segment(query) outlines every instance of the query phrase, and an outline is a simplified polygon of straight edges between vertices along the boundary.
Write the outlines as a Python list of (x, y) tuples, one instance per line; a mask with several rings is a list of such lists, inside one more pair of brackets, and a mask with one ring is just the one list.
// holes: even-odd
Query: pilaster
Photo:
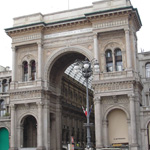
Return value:
[(99, 56), (98, 43), (98, 36), (97, 38), (98, 34), (96, 32), (94, 35), (94, 57), (97, 61), (98, 60), (99, 63)]
[(137, 131), (136, 122), (136, 118), (135, 114), (136, 116), (135, 103), (135, 95), (133, 94), (129, 94), (131, 95), (128, 95), (130, 103), (130, 110), (131, 124), (131, 145), (130, 143), (131, 150), (138, 150), (137, 137)]
[(96, 143), (96, 149), (98, 150), (103, 147), (102, 140), (102, 126), (101, 111), (101, 98), (99, 97), (95, 97), (97, 98), (94, 98), (95, 113), (95, 129)]
[(17, 150), (18, 148), (16, 146), (16, 135), (17, 137), (16, 133), (15, 120), (15, 109), (16, 107), (13, 103), (11, 106), (11, 132), (10, 145), (10, 149), (8, 150)]
[(38, 134), (37, 139), (37, 150), (45, 150), (45, 147), (43, 145), (43, 118), (42, 113), (43, 115), (42, 111), (43, 113), (43, 103), (41, 102), (39, 102), (37, 103), (38, 107), (38, 119), (37, 132), (37, 136)]
[(126, 59), (127, 65), (127, 69), (132, 69), (132, 56), (130, 44), (130, 40), (129, 29), (127, 29), (129, 28), (125, 29), (125, 33), (126, 45)]

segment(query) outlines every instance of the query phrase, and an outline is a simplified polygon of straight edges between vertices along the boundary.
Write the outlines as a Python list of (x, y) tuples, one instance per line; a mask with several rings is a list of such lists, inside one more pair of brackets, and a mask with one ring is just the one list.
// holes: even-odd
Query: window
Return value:
[(145, 67), (146, 71), (146, 77), (149, 78), (150, 78), (150, 63), (147, 63)]
[(35, 80), (36, 78), (36, 64), (34, 60), (32, 60), (30, 64), (31, 66), (31, 80)]
[(28, 79), (28, 65), (27, 61), (24, 61), (23, 64), (23, 81), (27, 81)]
[(113, 64), (112, 55), (112, 51), (111, 50), (107, 50), (106, 53), (106, 68), (107, 72), (112, 72), (113, 70)]
[(120, 49), (116, 49), (115, 52), (115, 65), (116, 69), (115, 67), (116, 71), (122, 71), (122, 53)]
[(5, 108), (4, 100), (0, 100), (0, 117), (4, 116), (6, 112), (6, 106)]
[(2, 85), (3, 89), (3, 92), (7, 92), (8, 91), (8, 87), (7, 80), (5, 78), (2, 83), (3, 87)]

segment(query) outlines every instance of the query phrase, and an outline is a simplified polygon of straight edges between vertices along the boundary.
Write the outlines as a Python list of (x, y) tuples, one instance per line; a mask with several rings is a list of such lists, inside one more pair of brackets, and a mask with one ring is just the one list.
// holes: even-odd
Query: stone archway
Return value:
[[(75, 133), (75, 141), (77, 142), (82, 141), (86, 142), (84, 138), (81, 134), (79, 135), (78, 136), (77, 132), (82, 131), (84, 136), (85, 135), (81, 125), (81, 123), (83, 127), (83, 119), (80, 118), (81, 116), (85, 118), (86, 121), (86, 118), (81, 110), (82, 110), (81, 106), (76, 105), (71, 102), (74, 95), (75, 97), (75, 92), (71, 90), (75, 87), (71, 89), (71, 85), (70, 88), (70, 95), (73, 95), (69, 97), (64, 97), (63, 97), (61, 89), (64, 80), (64, 72), (70, 65), (74, 63), (76, 59), (81, 60), (85, 60), (85, 56), (86, 57), (90, 60), (92, 60), (93, 56), (91, 52), (87, 49), (86, 50), (81, 48), (76, 47), (72, 47), (70, 48), (66, 48), (61, 50), (57, 53), (55, 53), (49, 57), (47, 62), (45, 74), (45, 81), (49, 81), (46, 83), (48, 83), (47, 87), (51, 93), (51, 98), (50, 96), (51, 101), (56, 108), (53, 112), (50, 112), (50, 135), (51, 143), (50, 147), (53, 149), (58, 149), (56, 150), (62, 149), (62, 145), (63, 144), (67, 145), (70, 141), (70, 137), (74, 131)], [(69, 104), (69, 106), (68, 110), (67, 110), (62, 109), (68, 107), (68, 106)], [(77, 119), (71, 119), (75, 116), (75, 114)], [(68, 101), (63, 100), (66, 98), (67, 100)], [(64, 140), (63, 137), (63, 132), (64, 134)], [(62, 143), (62, 139), (63, 139), (63, 143)], [(69, 101), (70, 98), (70, 103)]]
[[(86, 57), (90, 60), (92, 60), (94, 58), (93, 54), (90, 50), (80, 46), (75, 46), (77, 47), (71, 46), (73, 47), (67, 47), (59, 49), (52, 53), (47, 60), (44, 70), (45, 70), (44, 73), (44, 80), (48, 82), (46, 84), (51, 82), (52, 80), (53, 82), (53, 77), (49, 77), (51, 76), (51, 71), (52, 73), (56, 65), (58, 66), (58, 64), (59, 66), (60, 72), (61, 75), (59, 77), (57, 75), (57, 78), (59, 78), (67, 67), (73, 63), (76, 59), (84, 59)], [(60, 63), (61, 62), (63, 61), (63, 63)], [(60, 79), (56, 80), (58, 81)], [(64, 59), (65, 61), (62, 60)], [(59, 63), (60, 64), (61, 64), (60, 66)], [(63, 68), (62, 66), (63, 64)], [(48, 84), (47, 86), (49, 86)], [(58, 69), (57, 70), (58, 72)], [(54, 76), (55, 78), (55, 75)]]
[(0, 150), (8, 150), (9, 148), (9, 133), (7, 129), (3, 127), (4, 128), (0, 128)]
[(24, 117), (21, 122), (22, 126), (22, 144), (21, 142), (22, 147), (26, 148), (28, 147), (32, 148), (30, 147), (37, 147), (37, 122), (35, 118), (35, 117), (32, 116), (32, 115), (28, 115)]

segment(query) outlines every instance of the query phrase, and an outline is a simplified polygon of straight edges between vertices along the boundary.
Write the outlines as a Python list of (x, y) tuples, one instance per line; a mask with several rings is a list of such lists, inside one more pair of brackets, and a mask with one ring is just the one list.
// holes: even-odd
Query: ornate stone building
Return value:
[(66, 144), (69, 140), (70, 135), (74, 136), (76, 141), (84, 144), (85, 138), (85, 129), (82, 125), (86, 118), (81, 111), (81, 105), (85, 105), (85, 90), (77, 81), (65, 76), (64, 71), (77, 59), (84, 60), (86, 56), (90, 61), (97, 59), (100, 66), (100, 73), (94, 73), (92, 82), (93, 92), (90, 93), (90, 104), (93, 98), (95, 117), (91, 117), (91, 121), (95, 119), (95, 136), (93, 128), (91, 131), (92, 139), (97, 150), (100, 150), (105, 148), (120, 147), (131, 150), (144, 150), (148, 149), (149, 143), (148, 141), (149, 137), (149, 122), (150, 120), (148, 107), (145, 107), (144, 102), (149, 100), (149, 91), (144, 89), (149, 89), (147, 84), (145, 83), (146, 79), (142, 80), (139, 73), (143, 67), (149, 67), (149, 63), (142, 64), (139, 71), (139, 65), (146, 57), (141, 53), (138, 60), (137, 47), (137, 40), (136, 33), (142, 26), (137, 9), (132, 6), (130, 0), (103, 0), (95, 2), (91, 6), (44, 15), (40, 13), (14, 18), (14, 24), (12, 28), (5, 29), (6, 33), (12, 38), (12, 52), (13, 56), (12, 75), (12, 81), (10, 85), (9, 96), (9, 105), (11, 109), (11, 118), (9, 121), (8, 128), (10, 140), (10, 150), (20, 150), (31, 147), (38, 150), (58, 150), (62, 149), (62, 145)]

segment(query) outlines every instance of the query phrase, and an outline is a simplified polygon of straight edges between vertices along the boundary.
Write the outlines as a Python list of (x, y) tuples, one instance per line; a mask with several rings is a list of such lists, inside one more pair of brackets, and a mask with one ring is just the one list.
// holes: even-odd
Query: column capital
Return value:
[(36, 103), (38, 107), (42, 107), (44, 105), (43, 102), (38, 102)]
[(93, 37), (96, 38), (98, 37), (98, 33), (96, 31), (94, 34), (93, 32)]
[(101, 103), (101, 97), (100, 96), (96, 96), (95, 98), (94, 96), (94, 104)]
[(124, 30), (125, 32), (129, 32), (130, 31), (129, 27), (128, 27), (124, 28)]
[(15, 104), (12, 104), (10, 105), (11, 109), (12, 111), (12, 109), (15, 110), (16, 106)]
[(11, 48), (13, 52), (14, 51), (15, 52), (17, 48), (15, 48), (17, 47), (13, 45)]
[(132, 100), (135, 98), (135, 94), (131, 93), (133, 94), (128, 94), (129, 99)]
[(38, 46), (42, 47), (43, 46), (43, 42), (39, 41), (37, 43)]

